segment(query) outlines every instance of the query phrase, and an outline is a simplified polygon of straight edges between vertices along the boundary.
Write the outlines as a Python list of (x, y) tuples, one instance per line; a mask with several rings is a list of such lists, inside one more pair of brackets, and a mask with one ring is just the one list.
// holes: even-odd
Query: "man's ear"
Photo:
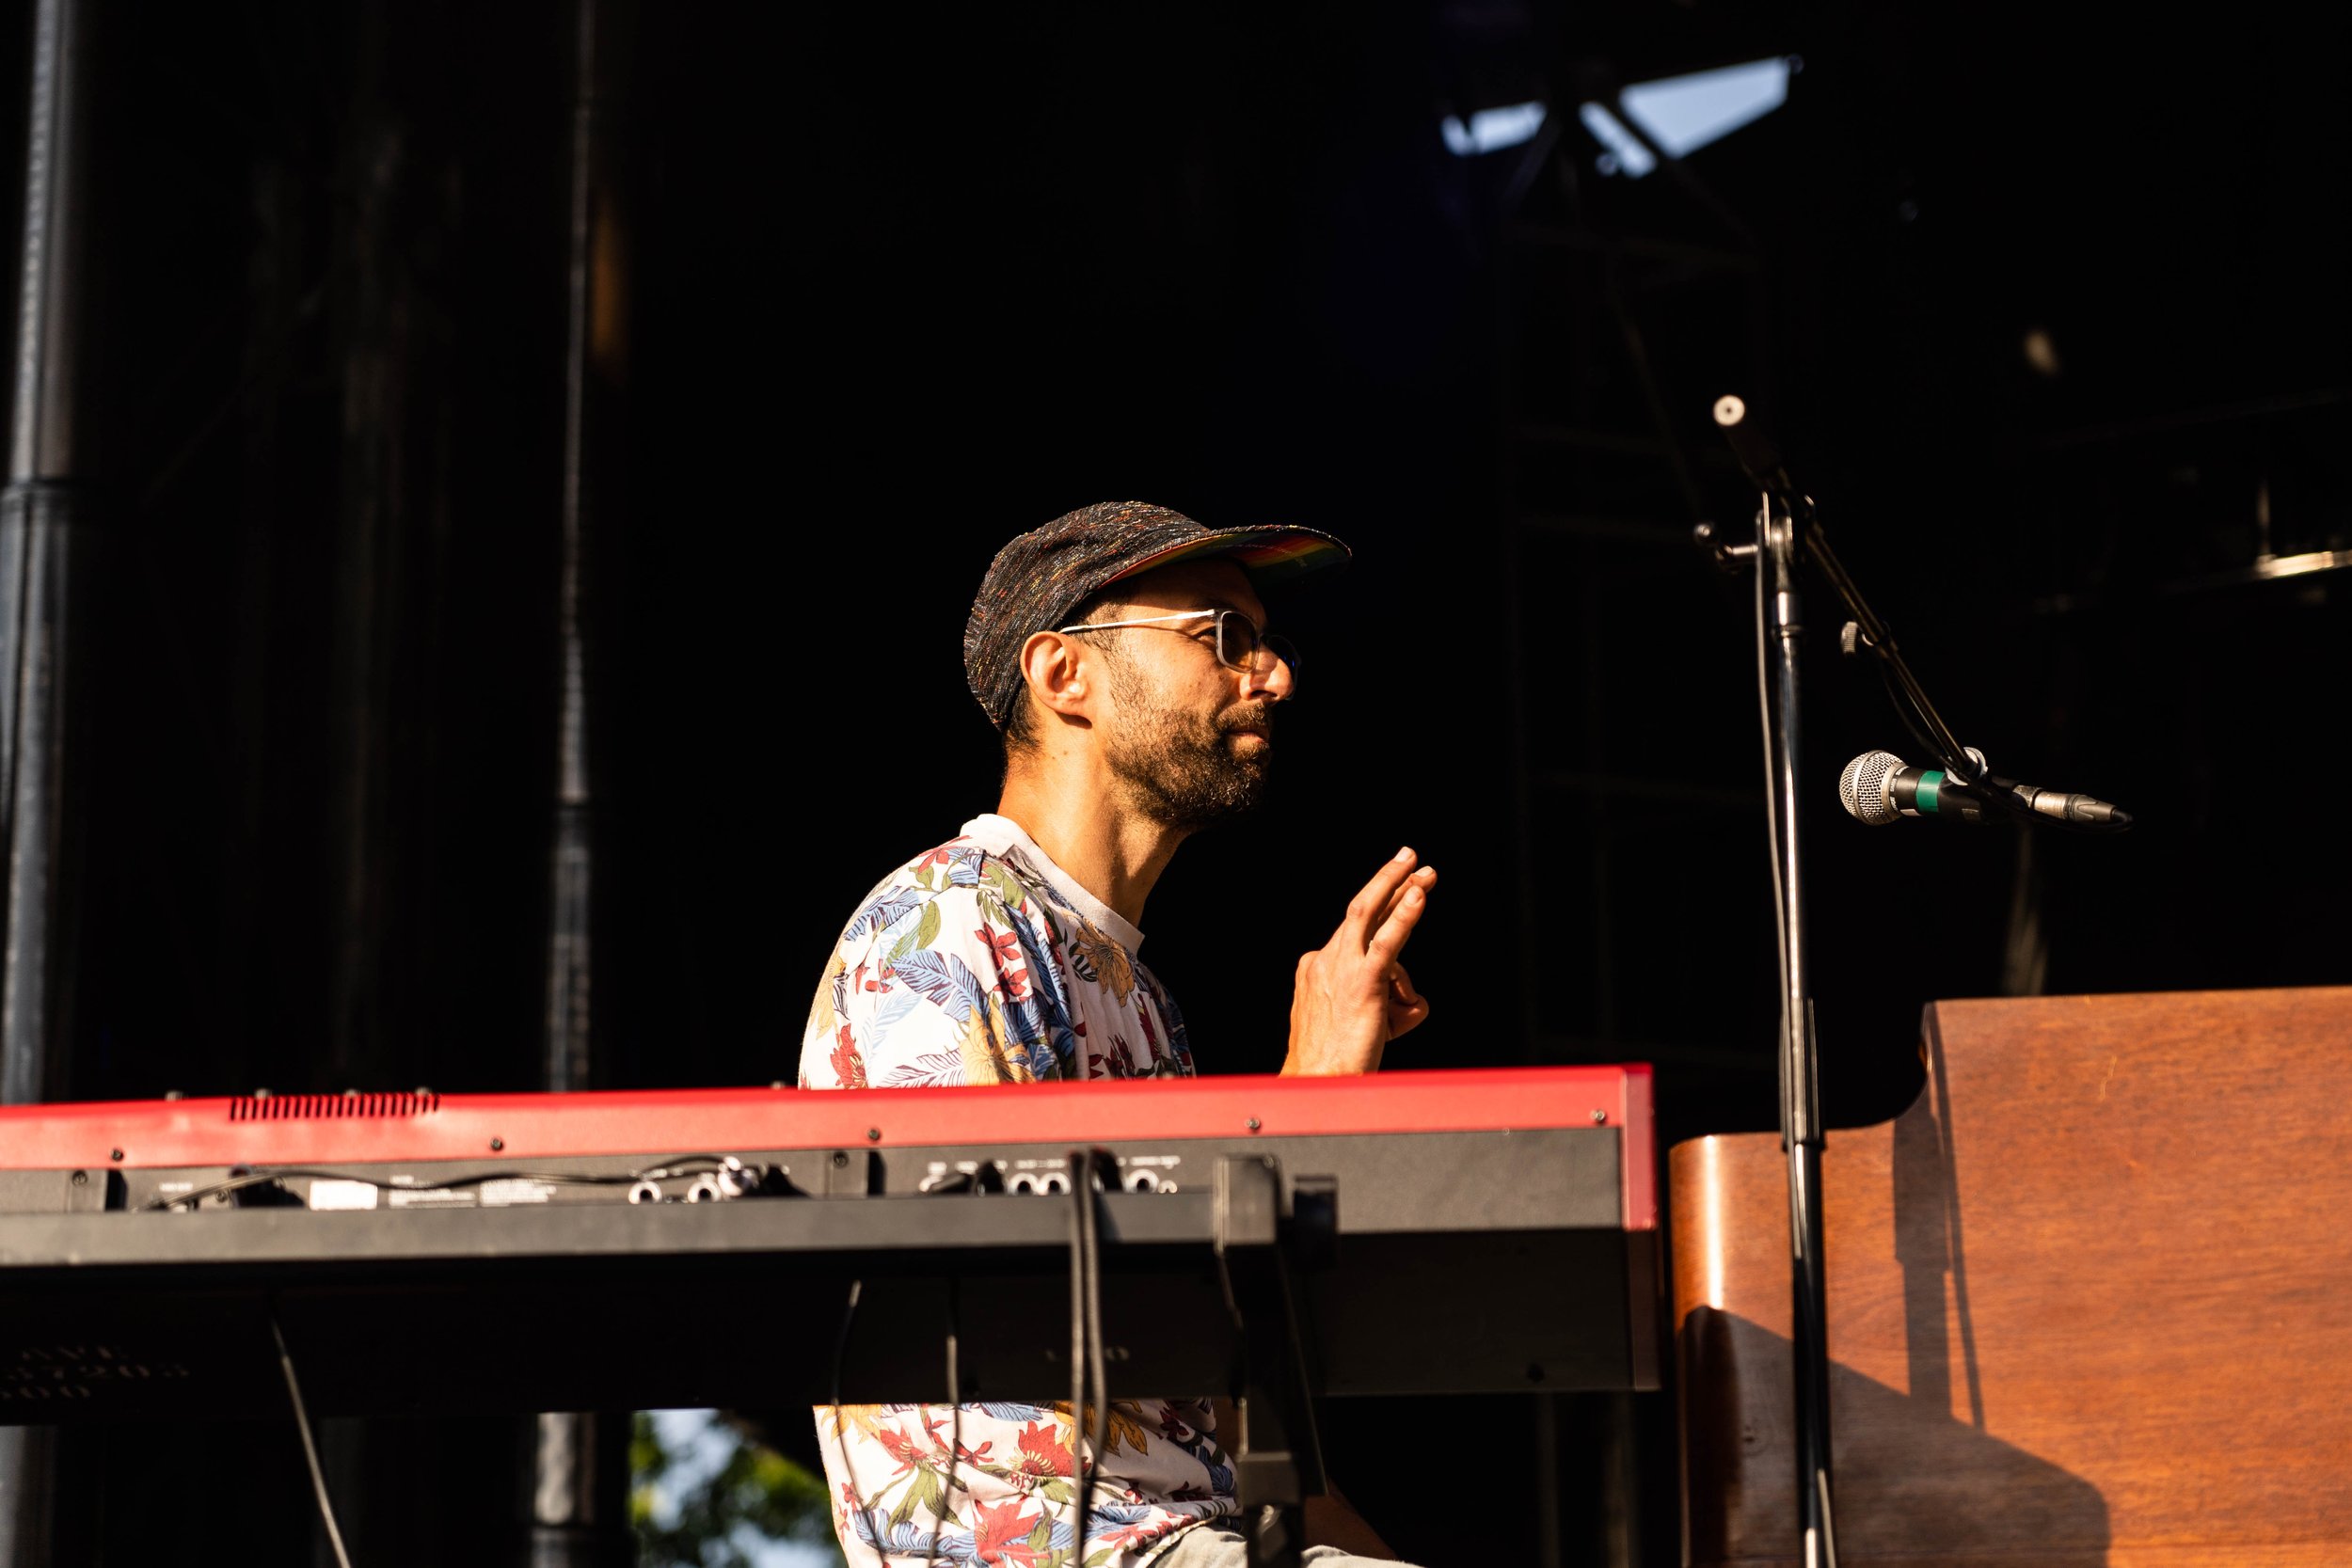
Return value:
[(1099, 699), (1098, 661), (1085, 657), (1082, 644), (1075, 639), (1052, 631), (1033, 633), (1021, 648), (1020, 666), (1028, 693), (1048, 711), (1066, 720), (1091, 723)]

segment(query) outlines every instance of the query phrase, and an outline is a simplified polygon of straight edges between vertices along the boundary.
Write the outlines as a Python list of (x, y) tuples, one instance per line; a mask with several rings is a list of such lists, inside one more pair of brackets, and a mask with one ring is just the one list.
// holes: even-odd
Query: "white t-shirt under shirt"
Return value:
[[(869, 894), (845, 927), (815, 996), (803, 1038), (799, 1084), (816, 1088), (1025, 1083), (1045, 1079), (1192, 1075), (1189, 1048), (1178, 1009), (1136, 956), (1144, 935), (1061, 871), (1013, 821), (989, 814), (965, 824), (960, 835), (895, 871)], [(1089, 1456), (1096, 1475), (1083, 1552), (1072, 1555), (1073, 1423), (1068, 1404), (966, 1404), (951, 1455), (951, 1406), (819, 1406), (818, 1426), (838, 1535), (852, 1566), (924, 1557), (934, 1544), (942, 1560), (1057, 1568), (1134, 1568), (1186, 1525), (1238, 1513), (1232, 1473), (1204, 1401), (1113, 1402), (1106, 1451)]]

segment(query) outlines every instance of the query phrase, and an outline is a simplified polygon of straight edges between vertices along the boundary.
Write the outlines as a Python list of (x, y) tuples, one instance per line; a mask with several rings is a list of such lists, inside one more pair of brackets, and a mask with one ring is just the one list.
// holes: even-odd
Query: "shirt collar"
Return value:
[(962, 825), (961, 835), (990, 854), (1001, 856), (1016, 848), (1030, 870), (1048, 884), (1058, 898), (1078, 914), (1114, 939), (1131, 954), (1138, 953), (1145, 937), (1142, 931), (1092, 895), (1054, 862), (1016, 822), (993, 813), (982, 815)]

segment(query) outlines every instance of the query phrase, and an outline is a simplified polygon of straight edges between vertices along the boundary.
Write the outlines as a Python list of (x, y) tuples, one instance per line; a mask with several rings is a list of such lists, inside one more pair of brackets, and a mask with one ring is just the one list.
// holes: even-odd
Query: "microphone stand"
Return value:
[[(1866, 648), (1876, 657), (1899, 719), (1940, 765), (1958, 793), (2019, 820), (2044, 820), (2014, 792), (2013, 782), (1988, 773), (1960, 745), (1903, 658), (1886, 624), (1870, 609), (1814, 517), (1812, 501), (1793, 485), (1770, 441), (1747, 420), (1743, 400), (1727, 395), (1715, 404), (1714, 418), (1761, 498), (1753, 544), (1724, 544), (1708, 522), (1698, 525), (1693, 537), (1725, 568), (1755, 567), (1759, 698), (1766, 753), (1766, 797), (1771, 833), (1782, 1001), (1778, 1059), (1781, 1127), (1788, 1166), (1793, 1370), (1799, 1517), (1804, 1568), (1836, 1568), (1821, 1176), (1824, 1138), (1820, 1107), (1818, 1047), (1806, 959), (1796, 784), (1800, 736), (1799, 641), (1803, 627), (1795, 568), (1800, 550), (1822, 572), (1850, 617), (1849, 652)], [(2131, 819), (2120, 811), (2106, 827), (2121, 831)]]
[(1757, 515), (1756, 543), (1727, 549), (1729, 558), (1753, 557), (1756, 568), (1758, 680), (1766, 754), (1766, 798), (1771, 830), (1782, 1006), (1778, 1063), (1781, 1128), (1788, 1159), (1797, 1476), (1804, 1568), (1836, 1568), (1820, 1176), (1824, 1141), (1820, 1109), (1818, 1051), (1806, 959), (1796, 782), (1800, 735), (1799, 641), (1803, 627), (1795, 578), (1800, 516), (1767, 491)]
[(1780, 1123), (1788, 1163), (1798, 1515), (1803, 1568), (1836, 1568), (1821, 1182), (1824, 1139), (1820, 1102), (1818, 1044), (1807, 962), (1796, 784), (1801, 730), (1799, 669), (1802, 608), (1795, 578), (1800, 549), (1820, 567), (1854, 623), (1856, 638), (1882, 658), (1899, 708), (1911, 705), (1905, 719), (1958, 780), (1971, 779), (1970, 761), (1908, 670), (1885, 624), (1870, 610), (1812, 517), (1811, 503), (1788, 481), (1776, 453), (1746, 420), (1742, 400), (1726, 396), (1716, 404), (1716, 420), (1761, 495), (1753, 544), (1722, 544), (1710, 524), (1699, 524), (1695, 537), (1725, 568), (1755, 567), (1757, 661), (1781, 990), (1778, 1072)]

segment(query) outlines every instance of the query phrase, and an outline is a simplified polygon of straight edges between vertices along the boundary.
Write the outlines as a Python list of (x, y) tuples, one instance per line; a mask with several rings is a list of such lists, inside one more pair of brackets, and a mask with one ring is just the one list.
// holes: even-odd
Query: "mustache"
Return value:
[(1244, 729), (1256, 729), (1271, 735), (1274, 725), (1274, 705), (1267, 703), (1251, 703), (1237, 705), (1219, 715), (1216, 722), (1216, 731), (1222, 735), (1230, 735)]

